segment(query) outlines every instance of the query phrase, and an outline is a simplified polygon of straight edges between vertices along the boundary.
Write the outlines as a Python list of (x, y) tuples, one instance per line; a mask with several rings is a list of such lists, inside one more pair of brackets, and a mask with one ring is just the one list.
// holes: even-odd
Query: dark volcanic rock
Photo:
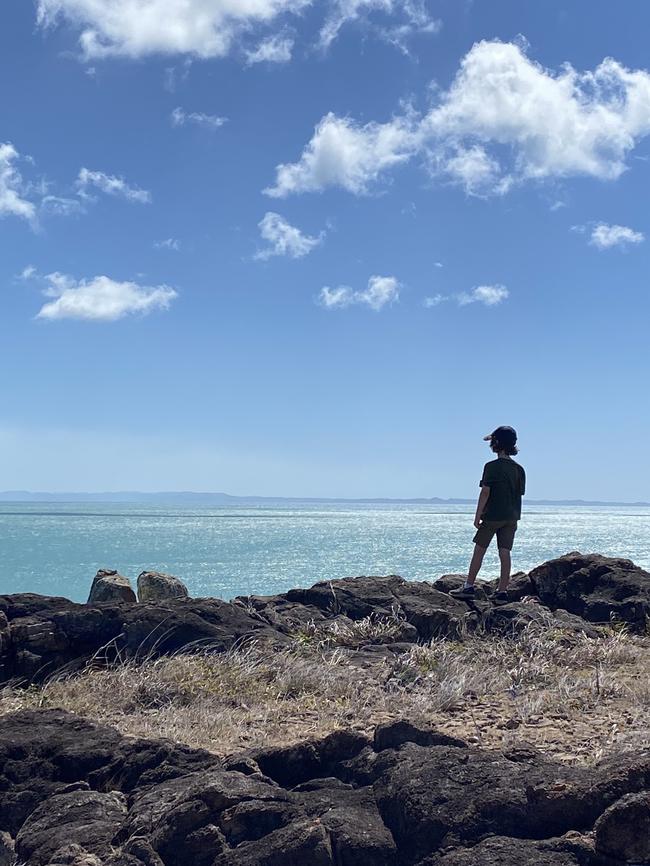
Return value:
[(393, 837), (381, 819), (372, 790), (367, 788), (359, 790), (343, 786), (336, 780), (323, 780), (324, 784), (309, 791), (300, 793), (300, 798), (307, 814), (320, 822), (327, 832), (331, 842), (333, 863), (342, 866), (397, 866), (397, 850)]
[(50, 863), (57, 853), (68, 846), (72, 840), (82, 843), (86, 852), (102, 858), (111, 853), (111, 842), (120, 828), (127, 813), (125, 797), (117, 793), (103, 793), (80, 790), (51, 796), (33, 811), (23, 825), (16, 839), (16, 853), (21, 861), (40, 866)]
[(41, 680), (66, 666), (78, 667), (92, 659), (113, 661), (118, 653), (124, 656), (170, 653), (185, 647), (204, 646), (218, 651), (227, 650), (243, 638), (282, 640), (282, 636), (274, 632), (258, 620), (249, 616), (240, 608), (217, 599), (173, 599), (157, 603), (131, 604), (120, 602), (80, 605), (66, 599), (24, 594), (0, 597), (0, 665), (4, 680), (14, 677), (34, 681)]
[(374, 736), (374, 748), (376, 752), (397, 748), (406, 743), (414, 743), (422, 746), (445, 745), (466, 748), (467, 744), (462, 740), (431, 729), (419, 727), (406, 720), (401, 720), (377, 726)]
[[(295, 632), (299, 627), (311, 622), (318, 624), (342, 615), (355, 622), (370, 616), (379, 619), (404, 619), (417, 630), (417, 637), (422, 640), (445, 636), (457, 637), (468, 614), (468, 606), (425, 582), (408, 581), (398, 576), (383, 577), (356, 577), (318, 583), (310, 588), (290, 590), (285, 596), (241, 598), (239, 602), (253, 608), (261, 619), (286, 633)], [(392, 638), (398, 641), (405, 638)]]
[(597, 852), (630, 864), (645, 864), (650, 862), (650, 792), (634, 793), (625, 796), (608, 808), (598, 820), (595, 826), (595, 846)]
[(587, 866), (587, 862), (594, 862), (587, 847), (577, 853), (554, 841), (533, 841), (522, 839), (502, 837), (492, 837), (470, 848), (457, 848), (449, 853), (424, 860), (417, 866), (539, 866)]
[(310, 740), (291, 746), (260, 750), (253, 753), (252, 757), (263, 773), (284, 787), (293, 787), (312, 779), (340, 774), (338, 768), (340, 764), (357, 756), (371, 742), (362, 734), (351, 731), (341, 730), (333, 733), (319, 740)]
[(0, 828), (15, 836), (33, 810), (44, 800), (58, 792), (70, 783), (85, 780), (94, 770), (110, 762), (113, 754), (120, 746), (122, 738), (114, 729), (97, 726), (62, 711), (26, 711), (0, 718)]
[[(244, 842), (235, 848), (225, 850), (214, 859), (213, 866), (334, 866), (331, 841), (327, 832), (320, 822), (308, 818), (304, 818), (289, 825), (276, 830), (259, 840)], [(364, 866), (363, 861), (359, 861), (358, 866)]]
[(512, 760), (494, 753), (435, 746), (429, 748), (408, 744), (401, 748), (398, 761), (379, 777), (374, 786), (381, 814), (391, 830), (399, 848), (410, 862), (416, 862), (453, 840), (458, 844), (468, 844), (489, 834), (530, 838), (550, 837), (588, 825), (592, 817), (591, 806), (583, 797), (584, 773), (549, 763), (533, 753), (528, 761)]
[(546, 629), (586, 634), (590, 638), (598, 637), (598, 631), (589, 623), (580, 617), (561, 609), (552, 611), (540, 604), (533, 602), (517, 602), (491, 608), (485, 615), (484, 624), (488, 631), (509, 634), (516, 634), (531, 624), (536, 624)]
[[(517, 572), (511, 577), (507, 591), (508, 602), (517, 602), (527, 597), (536, 596), (536, 590), (528, 574), (521, 572)], [(492, 593), (497, 591), (499, 581), (498, 578), (491, 581), (489, 581), (487, 585)]]
[[(456, 574), (443, 575), (437, 579), (432, 583), (433, 587), (443, 593), (448, 594), (453, 591), (461, 589), (465, 583), (466, 575)], [(475, 601), (485, 602), (488, 601), (491, 590), (490, 584), (478, 579), (475, 585)]]
[[(259, 754), (259, 765), (282, 780), (285, 788), (260, 773), (250, 757), (233, 758), (226, 767), (216, 756), (163, 741), (128, 740), (110, 728), (92, 724), (61, 711), (43, 710), (0, 717), (0, 832), (8, 860), (15, 837), (19, 862), (32, 866), (279, 866), (519, 866), (535, 863), (563, 866), (623, 866), (622, 857), (646, 856), (639, 837), (646, 834), (650, 785), (650, 753), (613, 759), (592, 769), (555, 764), (528, 747), (503, 753), (456, 746), (416, 745), (410, 738), (434, 742), (438, 735), (406, 723), (378, 729), (375, 739), (379, 752), (355, 732), (342, 732), (302, 746)], [(596, 850), (580, 834), (590, 834), (595, 823)]]
[(542, 603), (553, 609), (562, 608), (591, 622), (609, 623), (612, 616), (638, 630), (645, 631), (647, 618), (650, 614), (650, 573), (636, 566), (630, 560), (610, 558), (594, 554), (586, 555), (572, 553), (546, 563), (531, 571), (530, 579)]

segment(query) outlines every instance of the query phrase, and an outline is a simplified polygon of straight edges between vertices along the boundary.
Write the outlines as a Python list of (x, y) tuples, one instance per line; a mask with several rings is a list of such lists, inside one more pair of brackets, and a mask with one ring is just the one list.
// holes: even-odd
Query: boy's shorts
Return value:
[(473, 542), (483, 548), (488, 548), (495, 534), (497, 537), (497, 544), (499, 549), (512, 550), (515, 535), (517, 528), (517, 521), (483, 521), (480, 526), (474, 537)]

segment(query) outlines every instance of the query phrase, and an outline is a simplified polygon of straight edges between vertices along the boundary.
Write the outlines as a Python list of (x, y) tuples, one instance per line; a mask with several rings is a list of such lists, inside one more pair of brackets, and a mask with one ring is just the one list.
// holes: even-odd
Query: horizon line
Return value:
[[(449, 504), (474, 504), (475, 498), (454, 497), (360, 497), (237, 495), (223, 492), (171, 491), (56, 491), (0, 490), (0, 501), (11, 502), (30, 500), (35, 502), (44, 501), (58, 502), (75, 501), (124, 501), (125, 496), (131, 502), (168, 498), (197, 499), (216, 499), (247, 502), (315, 502), (344, 503)], [(650, 507), (650, 501), (594, 500), (578, 498), (548, 499), (525, 499), (529, 505), (562, 505)]]

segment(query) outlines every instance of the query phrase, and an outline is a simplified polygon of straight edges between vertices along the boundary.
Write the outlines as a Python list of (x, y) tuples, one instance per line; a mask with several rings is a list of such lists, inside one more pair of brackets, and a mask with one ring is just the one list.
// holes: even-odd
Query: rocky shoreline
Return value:
[[(603, 758), (592, 767), (556, 762), (528, 745), (492, 750), (406, 719), (376, 726), (370, 734), (351, 728), (286, 746), (250, 749), (224, 757), (168, 741), (125, 737), (116, 730), (59, 709), (29, 709), (0, 716), (0, 866), (18, 863), (81, 866), (396, 866), (519, 866), (537, 863), (553, 866), (617, 866), (650, 863), (650, 750)], [(432, 582), (409, 582), (395, 576), (346, 578), (272, 597), (247, 597), (228, 602), (183, 597), (94, 601), (85, 604), (27, 594), (0, 597), (0, 680), (29, 686), (65, 672), (180, 653), (223, 653), (250, 644), (269, 652), (283, 652), (298, 633), (317, 637), (327, 654), (332, 636), (364, 677), (378, 659), (394, 658), (434, 639), (457, 641), (515, 634), (538, 621), (562, 634), (596, 641), (607, 626), (646, 635), (650, 608), (650, 575), (627, 560), (572, 553), (513, 578), (506, 605), (494, 606), (488, 584), (470, 604), (448, 595), (462, 578), (451, 575)]]
[[(505, 632), (542, 617), (563, 627), (595, 636), (595, 626), (619, 623), (633, 631), (644, 633), (650, 616), (650, 574), (627, 560), (571, 553), (537, 567), (528, 574), (514, 575), (508, 593), (509, 604), (494, 606), (489, 595), (494, 586), (487, 583), (471, 603), (454, 598), (449, 592), (460, 585), (462, 576), (448, 575), (431, 582), (411, 582), (397, 576), (347, 578), (324, 582), (276, 596), (248, 596), (228, 602), (213, 598), (191, 599), (176, 579), (144, 571), (138, 582), (141, 601), (136, 603), (135, 595), (108, 600), (77, 604), (64, 598), (25, 594), (0, 596), (0, 683), (16, 678), (36, 683), (63, 669), (74, 670), (93, 660), (97, 663), (205, 648), (220, 652), (246, 641), (266, 641), (279, 647), (301, 628), (343, 627), (368, 619), (387, 624), (385, 636), (378, 642), (398, 652), (404, 645), (444, 637), (457, 639), (472, 631)], [(103, 581), (116, 572), (102, 571), (94, 581)], [(159, 589), (164, 578), (169, 586), (167, 596)], [(378, 639), (374, 633), (367, 647), (376, 646)], [(118, 582), (118, 593), (123, 593), (124, 585)]]

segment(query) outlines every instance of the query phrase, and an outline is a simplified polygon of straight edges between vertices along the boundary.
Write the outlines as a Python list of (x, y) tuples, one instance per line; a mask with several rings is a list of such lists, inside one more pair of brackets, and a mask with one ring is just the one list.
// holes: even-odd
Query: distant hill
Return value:
[[(475, 504), (475, 499), (433, 497), (404, 499), (386, 498), (333, 498), (299, 497), (235, 496), (221, 492), (195, 492), (187, 491), (153, 492), (124, 491), (110, 492), (58, 492), (4, 491), (0, 493), (0, 502), (79, 502), (94, 503), (92, 502), (174, 505), (204, 505), (208, 506), (285, 503), (289, 504), (309, 503), (390, 504), (452, 505)], [(589, 506), (650, 507), (650, 502), (626, 502), (573, 499), (569, 500), (538, 500), (526, 499), (526, 505)]]

